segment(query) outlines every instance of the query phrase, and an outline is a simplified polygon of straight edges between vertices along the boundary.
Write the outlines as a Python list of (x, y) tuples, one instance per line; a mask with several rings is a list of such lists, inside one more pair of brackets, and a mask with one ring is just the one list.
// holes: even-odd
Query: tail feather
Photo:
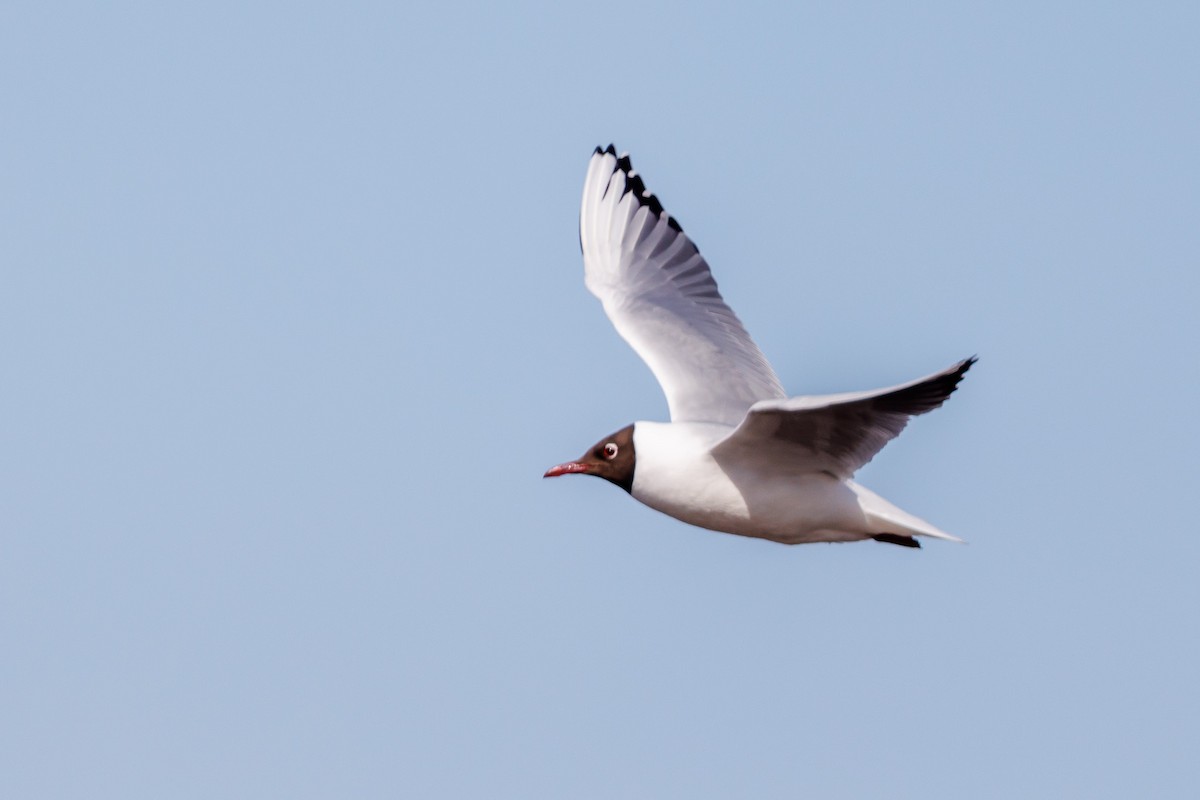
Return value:
[[(858, 484), (851, 482), (851, 487), (859, 499), (859, 504), (872, 530), (872, 539), (911, 547), (920, 545), (912, 537), (923, 536), (961, 543), (963, 540), (938, 529), (929, 523), (902, 510)], [(911, 543), (900, 541), (906, 539)]]

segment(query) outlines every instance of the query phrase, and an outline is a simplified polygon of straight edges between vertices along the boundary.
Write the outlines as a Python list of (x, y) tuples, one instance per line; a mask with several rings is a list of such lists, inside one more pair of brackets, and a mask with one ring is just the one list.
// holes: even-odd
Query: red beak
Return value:
[(555, 477), (567, 474), (576, 473), (586, 473), (590, 471), (587, 465), (577, 462), (568, 462), (551, 468), (544, 474), (543, 478)]

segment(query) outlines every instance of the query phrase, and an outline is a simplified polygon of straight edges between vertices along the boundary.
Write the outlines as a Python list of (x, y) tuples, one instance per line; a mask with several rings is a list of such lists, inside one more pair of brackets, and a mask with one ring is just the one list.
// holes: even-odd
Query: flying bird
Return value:
[(627, 154), (618, 155), (611, 143), (606, 149), (596, 148), (589, 164), (582, 197), (580, 231), (586, 286), (600, 301), (615, 329), (650, 367), (666, 395), (671, 422), (637, 421), (600, 440), (578, 459), (550, 468), (544, 477), (578, 474), (594, 475), (619, 486), (643, 504), (685, 522), (707, 529), (791, 544), (872, 540), (918, 548), (917, 536), (963, 541), (900, 509), (854, 481), (852, 475), (902, 431), (911, 417), (940, 407), (976, 360), (970, 357), (938, 373), (891, 388), (833, 395), (788, 397), (770, 364), (721, 296), (704, 257), (635, 171)]

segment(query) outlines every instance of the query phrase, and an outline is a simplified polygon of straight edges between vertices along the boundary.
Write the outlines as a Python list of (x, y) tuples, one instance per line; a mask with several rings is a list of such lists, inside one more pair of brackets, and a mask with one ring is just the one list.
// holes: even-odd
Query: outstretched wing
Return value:
[(719, 460), (722, 454), (738, 454), (748, 448), (758, 453), (774, 452), (792, 468), (828, 472), (846, 479), (868, 462), (892, 439), (902, 431), (911, 417), (938, 408), (948, 398), (976, 359), (971, 357), (939, 373), (895, 387), (873, 391), (766, 401), (755, 404), (735, 431), (712, 448), (713, 455)]
[(705, 260), (675, 220), (669, 216), (634, 171), (627, 155), (617, 156), (611, 144), (606, 150), (596, 149), (589, 166), (582, 199), (580, 227), (586, 286), (601, 302), (616, 330), (649, 366), (666, 395), (672, 421), (716, 422), (736, 426), (755, 402), (786, 397), (778, 378), (733, 311), (724, 303)]

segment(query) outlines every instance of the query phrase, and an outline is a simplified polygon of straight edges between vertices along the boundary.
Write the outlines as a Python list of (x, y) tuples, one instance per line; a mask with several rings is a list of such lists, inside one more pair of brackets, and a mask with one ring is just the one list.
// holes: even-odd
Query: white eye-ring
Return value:
[(619, 449), (615, 443), (609, 442), (604, 445), (603, 450), (606, 459), (610, 460), (616, 457)]

